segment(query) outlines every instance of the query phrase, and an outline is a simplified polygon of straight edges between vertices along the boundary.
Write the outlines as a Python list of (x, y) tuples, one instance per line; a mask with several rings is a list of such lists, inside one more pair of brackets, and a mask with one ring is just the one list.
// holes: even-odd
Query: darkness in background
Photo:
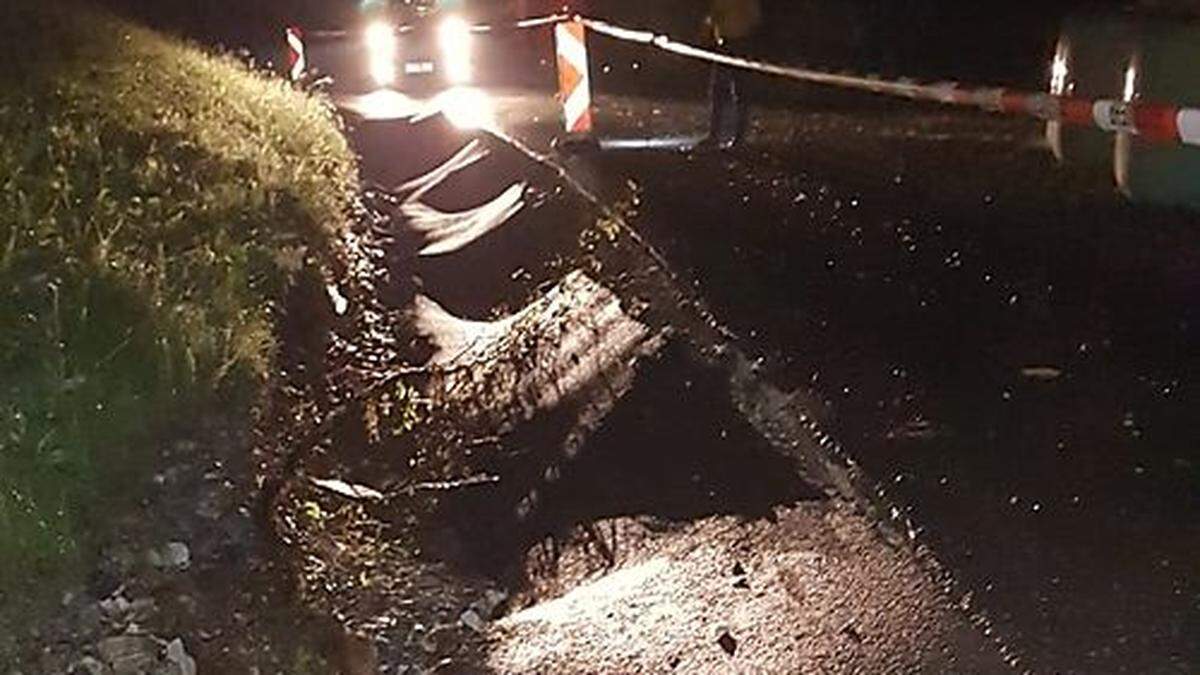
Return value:
[(186, 37), (205, 44), (236, 48), (248, 48), (259, 54), (277, 47), (282, 50), (283, 29), (290, 25), (312, 28), (333, 28), (349, 25), (357, 14), (358, 0), (85, 0), (105, 7), (154, 28)]
[[(973, 82), (1040, 86), (1051, 46), (1063, 15), (1084, 8), (1111, 9), (1121, 5), (1114, 0), (982, 0), (762, 0), (767, 20), (755, 47), (758, 55), (785, 62), (892, 75), (961, 79)], [(280, 44), (283, 27), (291, 24), (312, 28), (342, 27), (352, 23), (357, 14), (358, 0), (92, 0), (143, 22), (205, 43), (249, 48), (257, 54), (269, 54)], [(699, 39), (707, 0), (588, 0), (577, 4), (591, 15), (626, 24), (653, 28), (691, 42)]]
[[(766, 18), (756, 41), (755, 55), (783, 62), (868, 73), (1039, 86), (1061, 21), (1070, 12), (1087, 10), (1112, 11), (1122, 6), (1120, 2), (1101, 0), (982, 0), (761, 0)], [(682, 40), (698, 40), (701, 36), (701, 21), (708, 3), (703, 0), (658, 0), (638, 3), (627, 0), (591, 0), (592, 13), (625, 23), (663, 30)]]

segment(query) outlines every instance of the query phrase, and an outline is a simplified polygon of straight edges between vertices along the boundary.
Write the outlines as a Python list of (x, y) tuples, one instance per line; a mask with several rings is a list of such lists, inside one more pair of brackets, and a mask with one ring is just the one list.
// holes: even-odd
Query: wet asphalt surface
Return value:
[[(1200, 417), (1200, 215), (1124, 203), (1101, 175), (1056, 166), (1033, 122), (805, 91), (802, 100), (756, 108), (748, 143), (732, 153), (612, 152), (573, 158), (567, 163), (581, 180), (631, 209), (632, 219), (747, 345), (780, 365), (781, 383), (823, 399), (836, 437), (920, 529), (920, 535), (992, 621), (992, 627), (1038, 672), (1195, 672), (1200, 653)], [(694, 101), (602, 96), (597, 114), (602, 136), (657, 137), (702, 133), (706, 112)], [(502, 129), (543, 151), (556, 133), (557, 115), (546, 92), (496, 92)], [(368, 177), (385, 182), (388, 165), (364, 149)]]
[[(621, 173), (640, 184), (638, 223), (699, 288), (718, 316), (767, 355), (784, 362), (787, 382), (825, 399), (837, 437), (923, 531), (923, 536), (994, 623), (1035, 669), (1062, 672), (1191, 672), (1200, 660), (1200, 520), (1200, 426), (1196, 418), (1200, 304), (1200, 217), (1123, 204), (1102, 180), (1058, 169), (1038, 142), (1036, 124), (867, 102), (861, 112), (843, 108), (761, 113), (746, 148), (726, 156), (650, 154), (599, 157), (599, 174)], [(615, 104), (616, 120), (665, 118), (666, 125), (700, 124), (701, 112), (646, 103)]]

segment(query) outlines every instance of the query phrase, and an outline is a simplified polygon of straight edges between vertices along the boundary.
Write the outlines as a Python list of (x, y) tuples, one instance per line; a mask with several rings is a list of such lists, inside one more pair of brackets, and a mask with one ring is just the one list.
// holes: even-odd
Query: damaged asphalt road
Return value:
[[(618, 173), (640, 185), (638, 226), (681, 269), (730, 328), (782, 363), (784, 387), (805, 387), (828, 408), (830, 430), (921, 530), (922, 537), (991, 619), (988, 630), (1019, 650), (1033, 669), (1057, 672), (1187, 672), (1200, 660), (1200, 519), (1199, 431), (1194, 414), (1200, 370), (1200, 232), (1195, 215), (1122, 203), (1105, 177), (1055, 166), (1035, 123), (866, 100), (860, 110), (817, 103), (805, 112), (761, 112), (745, 149), (725, 157), (648, 153), (600, 156), (596, 174)], [(652, 124), (653, 132), (702, 123), (703, 110), (681, 105)], [(610, 120), (649, 119), (644, 102), (613, 101)]]
[[(696, 613), (696, 599), (672, 599), (691, 618), (674, 637), (656, 643), (586, 639), (616, 670), (657, 671), (695, 651), (697, 668), (779, 668), (801, 649), (813, 667), (840, 670), (1001, 670), (1018, 656), (984, 636), (935, 562), (905, 545), (907, 527), (866, 496), (862, 476), (845, 459), (808, 409), (807, 396), (776, 389), (725, 335), (697, 297), (670, 275), (613, 211), (601, 217), (551, 170), (491, 139), (486, 158), (456, 164), (467, 138), (422, 151), (421, 133), (437, 144), (451, 137), (444, 121), (434, 118), (414, 127), (375, 124), (357, 127), (355, 139), (414, 144), (406, 158), (436, 158), (380, 183), (413, 185), (414, 176), (439, 176), (436, 188), (412, 190), (431, 211), (462, 214), (507, 192), (515, 177), (530, 184), (511, 219), (452, 254), (422, 257), (427, 229), (407, 227), (404, 190), (368, 198), (368, 211), (348, 240), (349, 275), (330, 295), (343, 310), (327, 350), (316, 411), (303, 417), (315, 430), (281, 428), (284, 482), (270, 491), (269, 517), (295, 568), (302, 602), (348, 627), (339, 667), (352, 673), (404, 666), (422, 669), (589, 672), (596, 662), (586, 649), (567, 657), (549, 650), (505, 654), (505, 646), (528, 641), (528, 633), (505, 632), (486, 620), (540, 605), (635, 565), (650, 552), (688, 549), (721, 532), (743, 532), (745, 556), (794, 555), (809, 567), (771, 573), (755, 582), (777, 595), (724, 618)], [(639, 630), (662, 632), (675, 622), (668, 614), (644, 613)], [(680, 558), (672, 573), (702, 572), (708, 562)], [(796, 574), (825, 584), (821, 593), (797, 591)], [(587, 559), (594, 566), (583, 576), (568, 575), (567, 561)], [(787, 639), (775, 634), (796, 620), (812, 625)], [(403, 399), (418, 402), (415, 426), (403, 419)], [(630, 605), (665, 605), (628, 588)], [(711, 576), (709, 593), (727, 590), (724, 576)], [(904, 593), (852, 593), (900, 584)], [(815, 539), (791, 541), (805, 522)], [(399, 436), (385, 432), (397, 424), (412, 430)], [(390, 372), (410, 373), (399, 388)]]
[[(530, 399), (517, 395), (497, 416), (457, 417), (435, 424), (449, 448), (469, 448), (463, 483), (426, 502), (419, 511), (436, 515), (415, 560), (402, 551), (410, 508), (365, 506), (310, 490), (291, 504), (327, 504), (326, 531), (299, 535), (322, 606), (363, 636), (374, 665), (554, 672), (696, 670), (1133, 672), (1185, 670), (1198, 659), (1195, 420), (1195, 217), (1122, 205), (1096, 177), (1054, 168), (1029, 123), (877, 103), (852, 112), (839, 102), (803, 112), (760, 112), (746, 147), (729, 155), (639, 151), (560, 158), (570, 175), (609, 208), (599, 213), (556, 174), (490, 136), (481, 137), (490, 154), (452, 172), (399, 217), (419, 224), (380, 273), (377, 331), (398, 331), (402, 345), (375, 364), (466, 358), (484, 382), (527, 382)], [(397, 188), (454, 156), (470, 139), (436, 117), (414, 126), (403, 122), (359, 123), (354, 130), (368, 178)], [(602, 98), (599, 122), (613, 136), (654, 137), (702, 128), (701, 106)], [(556, 117), (548, 101), (517, 94), (498, 97), (503, 132), (536, 152), (549, 152)], [(355, 453), (324, 452), (316, 468), (392, 493), (404, 479), (401, 462), (373, 457), (383, 447), (367, 439)], [(599, 330), (570, 310), (597, 301), (618, 311), (638, 354), (578, 370)], [(539, 368), (519, 365), (525, 357), (548, 359), (551, 382), (573, 371), (607, 386), (539, 397)], [(385, 609), (426, 594), (432, 606), (408, 614)], [(481, 367), (490, 354), (515, 353), (512, 367)], [(436, 216), (494, 206), (460, 221)], [(629, 236), (643, 234), (662, 259)], [(579, 292), (587, 301), (554, 301)]]

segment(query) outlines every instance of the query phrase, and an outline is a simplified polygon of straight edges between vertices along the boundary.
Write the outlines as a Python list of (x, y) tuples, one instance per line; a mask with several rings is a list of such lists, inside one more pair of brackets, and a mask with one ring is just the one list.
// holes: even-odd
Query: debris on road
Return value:
[(146, 555), (147, 562), (159, 569), (176, 572), (183, 571), (189, 567), (191, 555), (189, 547), (181, 542), (169, 542), (161, 547), (149, 549)]
[(115, 675), (133, 675), (152, 671), (158, 660), (159, 647), (156, 641), (146, 636), (130, 635), (123, 635), (106, 638), (97, 644), (97, 651), (107, 666), (111, 668)]
[[(498, 643), (488, 665), (500, 672), (648, 672), (674, 661), (679, 672), (727, 672), (730, 656), (747, 672), (1001, 672), (1005, 668), (988, 641), (975, 631), (938, 585), (906, 554), (881, 547), (869, 521), (845, 508), (819, 501), (777, 508), (770, 517), (751, 521), (725, 516), (703, 518), (669, 531), (658, 531), (634, 518), (620, 520), (624, 553), (611, 568), (594, 551), (570, 546), (554, 567), (535, 576), (533, 588), (516, 600), (529, 606), (495, 622), (489, 633)], [(728, 572), (738, 565), (755, 570), (755, 592), (730, 589)], [(538, 570), (535, 554), (531, 553), (527, 564)]]
[(1044, 382), (1050, 382), (1058, 379), (1063, 375), (1063, 371), (1059, 368), (1050, 366), (1028, 366), (1021, 369), (1021, 372), (1024, 377), (1030, 380)]
[(483, 633), (485, 626), (484, 621), (474, 609), (469, 609), (460, 614), (460, 622), (465, 626), (478, 633)]
[(182, 640), (177, 638), (168, 643), (166, 650), (166, 660), (173, 667), (173, 671), (163, 675), (196, 675), (197, 671), (195, 659), (187, 652)]
[(723, 630), (717, 640), (718, 644), (725, 653), (731, 656), (736, 655), (738, 644), (737, 640), (730, 634), (728, 630)]
[(318, 487), (351, 499), (381, 501), (386, 497), (380, 492), (365, 485), (348, 483), (343, 480), (310, 478), (311, 483)]

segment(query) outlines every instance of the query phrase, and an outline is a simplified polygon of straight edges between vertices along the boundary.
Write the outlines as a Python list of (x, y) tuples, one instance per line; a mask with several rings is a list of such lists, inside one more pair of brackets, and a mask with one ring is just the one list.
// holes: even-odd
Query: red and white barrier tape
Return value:
[(577, 17), (587, 28), (620, 40), (645, 44), (686, 57), (750, 71), (808, 82), (892, 96), (982, 109), (987, 111), (1029, 115), (1041, 119), (1099, 128), (1107, 131), (1132, 133), (1152, 141), (1181, 143), (1200, 146), (1200, 109), (1180, 107), (1168, 104), (1084, 99), (1010, 90), (1002, 88), (966, 88), (955, 82), (923, 84), (905, 80), (889, 81), (780, 65), (711, 51), (673, 40), (668, 36), (646, 31), (629, 29), (593, 19)]

